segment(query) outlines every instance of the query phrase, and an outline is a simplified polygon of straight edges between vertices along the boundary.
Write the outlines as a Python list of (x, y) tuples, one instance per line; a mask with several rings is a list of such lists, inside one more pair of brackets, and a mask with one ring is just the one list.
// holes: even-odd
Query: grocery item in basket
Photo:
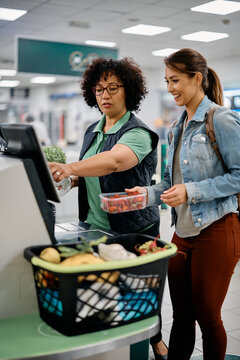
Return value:
[(157, 294), (152, 291), (147, 290), (140, 292), (136, 292), (132, 291), (125, 294), (118, 299), (118, 309), (119, 313), (118, 315), (122, 320), (127, 321), (138, 318), (138, 317), (146, 315), (153, 312), (157, 310), (158, 303)]
[(147, 290), (139, 292), (134, 291), (130, 291), (118, 297), (117, 302), (117, 306), (111, 309), (111, 310), (108, 314), (100, 312), (98, 315), (99, 319), (105, 322), (111, 323), (111, 326), (116, 326), (120, 323), (131, 321), (149, 314), (156, 314), (158, 307), (159, 303), (158, 299), (158, 295), (152, 291)]
[(107, 212), (112, 213), (118, 213), (131, 211), (140, 210), (146, 207), (147, 198), (147, 194), (143, 193), (139, 193), (135, 192), (131, 193), (124, 192), (120, 192), (118, 193), (104, 193), (99, 195), (100, 197), (100, 203), (101, 209)]
[(74, 255), (67, 258), (61, 262), (61, 265), (66, 266), (72, 266), (88, 264), (95, 264), (102, 263), (105, 261), (99, 257), (89, 253), (80, 253), (75, 255)]
[(98, 252), (100, 257), (106, 261), (113, 261), (126, 260), (136, 258), (136, 254), (133, 253), (128, 251), (121, 245), (116, 243), (117, 244), (102, 244), (102, 243), (98, 245)]
[(43, 288), (39, 289), (39, 301), (42, 307), (52, 313), (58, 316), (63, 316), (63, 309), (62, 302), (59, 298), (59, 291), (55, 290), (52, 290), (48, 288)]
[[(157, 295), (154, 291), (145, 290), (140, 292), (130, 291), (122, 295), (121, 295), (118, 287), (107, 283), (100, 283), (94, 282), (87, 288), (81, 288), (77, 289), (76, 317), (74, 322), (80, 322), (92, 316), (97, 316), (102, 322), (111, 322), (112, 326), (118, 325), (119, 322), (131, 320), (156, 312), (158, 305)], [(62, 302), (59, 298), (59, 291), (46, 288), (41, 288), (39, 291), (39, 300), (42, 307), (52, 313), (59, 317), (63, 317), (63, 309)]]
[(75, 320), (77, 322), (79, 322), (86, 318), (103, 311), (107, 311), (117, 306), (117, 299), (120, 297), (119, 288), (108, 283), (98, 283), (94, 282), (89, 288), (85, 289), (86, 288), (81, 288), (77, 290), (77, 316)]
[(142, 244), (136, 244), (135, 247), (134, 247), (136, 251), (140, 253), (140, 255), (146, 255), (146, 254), (158, 252), (166, 250), (169, 248), (168, 245), (162, 246), (164, 247), (158, 246), (157, 240), (159, 239), (159, 235), (153, 240), (151, 240), (146, 242)]
[(59, 253), (56, 249), (51, 247), (46, 247), (48, 248), (43, 249), (40, 254), (39, 257), (44, 260), (49, 262), (56, 263), (60, 263), (61, 259), (61, 257)]
[[(61, 265), (68, 266), (84, 265), (89, 264), (94, 264), (103, 263), (104, 261), (103, 259), (99, 257), (92, 254), (86, 253), (80, 253), (67, 258), (61, 262)], [(86, 276), (82, 275), (78, 276), (78, 282), (81, 282), (85, 280), (90, 281), (104, 282), (107, 281), (112, 283), (116, 282), (119, 276), (119, 272), (117, 271), (113, 271), (115, 272), (105, 272), (100, 274), (100, 276), (94, 274), (90, 274)]]
[(90, 281), (94, 281), (102, 283), (108, 282), (110, 283), (114, 283), (118, 280), (119, 276), (119, 271), (114, 271), (112, 272), (104, 272), (99, 275), (89, 274), (91, 275), (82, 275), (78, 276), (78, 282), (81, 282), (85, 280)]
[(58, 287), (59, 278), (51, 273), (41, 268), (36, 271), (35, 276), (36, 283), (38, 287), (42, 287), (52, 289), (56, 289), (56, 287)]
[(80, 253), (88, 253), (92, 254), (94, 253), (93, 246), (96, 246), (100, 244), (100, 243), (104, 243), (107, 241), (108, 237), (104, 235), (105, 236), (100, 237), (99, 239), (88, 241), (86, 239), (82, 238), (80, 243), (76, 244), (75, 248), (66, 246), (58, 246), (58, 251), (60, 252), (61, 256), (62, 257), (66, 258)]
[(126, 289), (128, 288), (135, 291), (140, 292), (145, 289), (146, 289), (146, 278), (144, 275), (144, 279), (140, 279), (142, 278), (138, 275), (126, 274), (121, 274), (120, 276), (120, 280), (123, 285)]

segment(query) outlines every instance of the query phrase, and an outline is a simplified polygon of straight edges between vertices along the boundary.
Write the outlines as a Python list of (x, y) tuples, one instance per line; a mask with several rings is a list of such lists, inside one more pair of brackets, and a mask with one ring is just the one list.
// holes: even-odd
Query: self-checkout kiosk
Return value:
[(107, 232), (102, 229), (89, 229), (89, 224), (76, 222), (55, 224), (55, 203), (61, 202), (59, 196), (40, 144), (33, 127), (28, 124), (1, 124), (0, 129), (0, 222), (1, 226), (0, 235), (0, 318), (23, 314), (37, 310), (37, 302), (33, 279), (31, 265), (23, 258), (23, 250), (27, 247), (35, 245), (48, 245), (70, 241), (78, 241), (83, 237), (87, 239), (97, 239), (103, 235), (112, 236), (112, 232)]
[[(44, 359), (51, 359), (60, 360), (64, 358), (87, 360), (109, 360), (113, 357), (118, 360), (123, 358), (127, 360), (139, 358), (139, 353), (144, 360), (148, 358), (148, 338), (156, 334), (159, 328), (158, 316), (140, 322), (119, 327), (117, 332), (113, 329), (96, 333), (76, 336), (68, 338), (54, 331), (44, 324), (39, 317), (36, 294), (31, 265), (24, 259), (23, 252), (25, 248), (35, 245), (50, 245), (65, 241), (76, 241), (82, 236), (88, 239), (93, 239), (106, 234), (110, 236), (114, 234), (97, 229), (90, 229), (89, 224), (75, 223), (64, 224), (60, 223), (59, 230), (67, 230), (57, 236), (54, 212), (54, 203), (61, 202), (36, 134), (31, 125), (19, 124), (0, 124), (0, 131), (0, 272), (0, 356), (1, 360)], [(68, 231), (75, 227), (76, 231)]]
[(32, 270), (30, 264), (26, 262), (23, 256), (23, 248), (34, 245), (55, 243), (54, 230), (54, 202), (59, 202), (60, 200), (58, 195), (39, 142), (34, 130), (31, 125), (19, 124), (1, 124), (0, 131), (0, 205), (0, 295), (0, 318), (17, 315), (37, 310), (37, 304), (32, 274)]

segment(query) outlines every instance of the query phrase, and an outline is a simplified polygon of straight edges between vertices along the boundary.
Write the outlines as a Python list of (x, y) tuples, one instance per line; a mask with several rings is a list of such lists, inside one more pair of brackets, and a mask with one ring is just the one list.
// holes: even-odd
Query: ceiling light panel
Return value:
[(4, 8), (0, 7), (0, 20), (13, 21), (14, 21), (27, 13), (27, 11), (25, 10), (21, 10), (8, 8)]
[(50, 84), (56, 82), (56, 77), (33, 77), (30, 81), (31, 83), (38, 84)]
[(0, 87), (15, 87), (19, 85), (20, 83), (19, 81), (7, 80), (1, 80), (0, 83)]
[(149, 25), (141, 24), (140, 24), (127, 28), (121, 30), (122, 33), (132, 34), (139, 35), (149, 36), (153, 36), (166, 32), (171, 31), (171, 28), (169, 27), (164, 27)]
[(87, 40), (86, 39), (85, 44), (90, 45), (96, 46), (111, 47), (115, 47), (116, 45), (116, 43), (114, 42), (99, 41), (91, 40)]
[(0, 76), (16, 76), (16, 70), (8, 69), (0, 69)]
[(156, 50), (152, 52), (152, 55), (157, 56), (168, 56), (173, 53), (179, 50), (179, 49), (170, 48), (166, 48), (164, 49)]
[(216, 0), (191, 8), (192, 11), (208, 13), (212, 14), (223, 15), (227, 15), (231, 13), (236, 12), (240, 10), (240, 2), (230, 1), (220, 0)]
[(200, 31), (194, 33), (183, 35), (182, 34), (181, 39), (186, 40), (204, 42), (209, 42), (218, 40), (229, 37), (229, 35), (225, 33), (212, 32), (204, 31)]

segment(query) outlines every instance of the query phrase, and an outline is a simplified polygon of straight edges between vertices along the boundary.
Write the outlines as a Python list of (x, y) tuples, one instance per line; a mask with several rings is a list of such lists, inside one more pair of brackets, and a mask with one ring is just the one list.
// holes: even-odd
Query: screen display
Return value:
[(24, 159), (32, 159), (36, 168), (39, 177), (44, 191), (47, 199), (56, 202), (60, 202), (56, 187), (55, 187), (52, 176), (49, 170), (44, 153), (43, 152), (33, 127), (28, 124), (0, 124), (0, 131), (6, 143), (6, 147), (5, 147), (3, 152), (5, 155), (9, 155)]

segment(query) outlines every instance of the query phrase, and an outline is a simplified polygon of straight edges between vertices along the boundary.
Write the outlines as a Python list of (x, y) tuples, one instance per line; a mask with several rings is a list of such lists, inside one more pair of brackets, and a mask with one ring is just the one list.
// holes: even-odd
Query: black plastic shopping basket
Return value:
[[(61, 333), (69, 336), (86, 333), (102, 329), (106, 329), (136, 321), (158, 314), (160, 311), (168, 263), (168, 259), (175, 254), (177, 249), (175, 245), (158, 239), (158, 246), (163, 247), (167, 245), (166, 250), (127, 260), (106, 262), (98, 264), (92, 264), (81, 266), (64, 266), (60, 264), (54, 264), (40, 259), (39, 254), (47, 245), (27, 247), (24, 251), (25, 258), (32, 263), (40, 316), (49, 325)], [(107, 243), (118, 243), (128, 250), (136, 253), (135, 246), (154, 239), (150, 236), (138, 234), (126, 234), (108, 238)], [(77, 243), (65, 245), (74, 248)], [(59, 245), (50, 245), (55, 248)]]

